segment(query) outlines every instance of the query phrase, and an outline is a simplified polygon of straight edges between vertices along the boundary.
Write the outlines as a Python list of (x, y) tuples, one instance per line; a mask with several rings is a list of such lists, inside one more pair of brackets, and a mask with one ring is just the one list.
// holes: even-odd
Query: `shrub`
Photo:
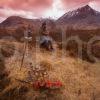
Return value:
[(2, 43), (1, 50), (1, 54), (5, 57), (10, 57), (14, 54), (15, 50), (15, 46), (13, 44), (5, 43), (3, 45)]

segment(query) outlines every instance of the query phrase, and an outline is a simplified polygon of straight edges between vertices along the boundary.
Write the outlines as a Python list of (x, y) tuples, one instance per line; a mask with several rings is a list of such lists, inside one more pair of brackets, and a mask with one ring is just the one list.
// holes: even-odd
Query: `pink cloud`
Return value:
[(0, 12), (0, 17), (5, 17), (5, 16), (4, 12), (1, 12), (1, 9)]
[(35, 18), (35, 14), (34, 13), (30, 11), (18, 10), (14, 10), (10, 8), (5, 8), (7, 9), (0, 9), (0, 17), (5, 17), (14, 16), (18, 16), (27, 18), (31, 19)]
[(63, 14), (61, 13), (66, 13), (68, 11), (79, 7), (84, 5), (88, 4), (92, 7), (97, 10), (100, 10), (100, 0), (0, 0), (0, 21), (2, 17), (3, 18), (7, 18), (7, 17), (15, 15), (24, 17), (29, 18), (39, 17), (50, 16), (54, 17), (55, 15), (55, 17), (60, 16)]
[(98, 11), (100, 11), (100, 1), (98, 0), (96, 0), (91, 2), (90, 1), (89, 5)]
[(16, 10), (23, 10), (32, 11), (36, 13), (38, 16), (40, 13), (40, 16), (42, 12), (43, 12), (52, 6), (53, 0), (0, 0), (0, 6), (2, 6), (2, 5), (7, 8), (10, 8)]

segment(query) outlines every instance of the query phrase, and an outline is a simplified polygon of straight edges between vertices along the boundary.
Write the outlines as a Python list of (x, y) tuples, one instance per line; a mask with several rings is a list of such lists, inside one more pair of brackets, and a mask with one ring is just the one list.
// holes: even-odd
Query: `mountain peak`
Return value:
[(72, 11), (70, 11), (62, 16), (61, 19), (63, 16), (63, 18), (67, 17), (68, 18), (79, 16), (85, 16), (92, 15), (96, 15), (98, 12), (88, 5), (86, 5), (84, 6)]
[(93, 9), (88, 5), (84, 5), (86, 6), (83, 6), (83, 8), (88, 8), (86, 9), (90, 8)]
[(11, 27), (14, 26), (22, 25), (27, 24), (29, 20), (18, 16), (11, 16), (9, 17), (0, 24), (3, 26), (5, 26), (10, 27), (11, 25)]
[(84, 6), (80, 8), (76, 9), (78, 10), (81, 11), (93, 11), (95, 10), (88, 5), (87, 5), (85, 6)]
[(70, 11), (67, 13), (66, 13), (57, 20), (57, 22), (62, 24), (71, 25), (75, 26), (75, 25), (79, 27), (80, 26), (90, 25), (89, 26), (95, 25), (99, 26), (100, 24), (100, 12), (99, 12), (95, 10), (91, 7), (88, 5), (86, 5), (84, 6), (72, 11)]

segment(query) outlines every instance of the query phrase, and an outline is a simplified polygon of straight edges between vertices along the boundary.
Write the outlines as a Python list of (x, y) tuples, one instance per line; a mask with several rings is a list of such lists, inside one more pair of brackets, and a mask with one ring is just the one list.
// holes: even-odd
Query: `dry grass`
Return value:
[[(10, 79), (10, 85), (6, 85), (8, 86), (0, 93), (1, 95), (0, 100), (41, 100), (99, 100), (100, 98), (100, 73), (100, 67), (99, 69), (100, 64), (98, 62), (98, 64), (96, 63), (92, 64), (85, 61), (82, 62), (80, 59), (71, 58), (71, 57), (67, 55), (66, 57), (62, 59), (61, 56), (61, 52), (62, 51), (58, 50), (56, 56), (53, 56), (53, 54), (49, 52), (42, 52), (38, 51), (37, 53), (34, 52), (34, 48), (32, 52), (32, 58), (31, 62), (33, 65), (33, 67), (36, 67), (36, 65), (39, 65), (47, 70), (48, 70), (48, 74), (50, 79), (53, 80), (60, 80), (63, 84), (63, 86), (61, 90), (57, 91), (54, 91), (50, 94), (53, 94), (51, 97), (49, 93), (48, 95), (45, 93), (40, 93), (39, 91), (35, 91), (30, 84), (18, 81), (17, 79), (26, 81), (29, 80), (29, 75), (28, 73), (31, 69), (30, 64), (29, 66), (30, 60), (26, 59), (24, 62), (22, 69), (20, 71), (20, 63), (21, 55), (20, 52), (18, 56), (17, 56), (5, 59), (5, 61), (6, 69), (10, 71), (9, 77)], [(18, 44), (21, 46), (22, 48), (22, 44)], [(6, 98), (11, 98), (9, 99)], [(8, 95), (9, 94), (11, 95)]]
[(52, 64), (45, 60), (40, 62), (40, 66), (44, 68), (46, 70), (51, 71), (52, 69)]

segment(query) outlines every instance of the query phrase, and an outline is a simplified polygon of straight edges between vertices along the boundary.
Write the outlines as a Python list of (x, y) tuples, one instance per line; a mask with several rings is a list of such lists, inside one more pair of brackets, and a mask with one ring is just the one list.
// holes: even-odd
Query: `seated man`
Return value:
[(52, 47), (53, 39), (49, 36), (48, 32), (44, 34), (40, 37), (40, 46), (41, 48), (45, 48), (47, 50), (53, 50), (53, 45)]

